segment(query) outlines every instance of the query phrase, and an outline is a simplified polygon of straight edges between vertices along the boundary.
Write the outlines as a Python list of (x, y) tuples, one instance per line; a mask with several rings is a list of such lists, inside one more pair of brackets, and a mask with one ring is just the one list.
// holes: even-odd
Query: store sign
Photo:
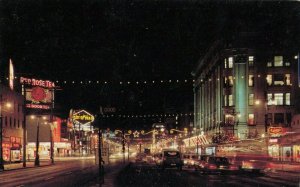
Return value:
[(21, 77), (20, 79), (20, 83), (25, 86), (24, 87), (24, 91), (26, 96), (26, 108), (37, 109), (43, 109), (47, 110), (51, 109), (51, 108), (53, 101), (54, 96), (54, 92), (53, 88), (55, 87), (55, 83), (47, 80), (40, 80), (31, 78), (27, 78)]
[(72, 118), (74, 121), (79, 123), (83, 125), (90, 123), (94, 121), (94, 116), (86, 111), (84, 110), (82, 110), (78, 112), (73, 114)]
[(270, 126), (269, 131), (270, 136), (280, 136), (284, 134), (285, 133), (283, 128), (281, 127), (271, 127)]

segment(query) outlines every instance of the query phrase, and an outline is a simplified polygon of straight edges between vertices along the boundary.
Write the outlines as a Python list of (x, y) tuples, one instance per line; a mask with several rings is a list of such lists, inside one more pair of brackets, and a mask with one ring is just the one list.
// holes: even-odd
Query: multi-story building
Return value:
[(203, 131), (208, 135), (221, 134), (226, 134), (226, 137), (244, 139), (248, 138), (266, 136), (268, 132), (268, 128), (272, 126), (290, 127), (292, 116), (296, 114), (299, 110), (299, 103), (298, 70), (298, 61), (297, 50), (289, 49), (282, 49), (265, 45), (264, 41), (260, 41), (255, 34), (251, 35), (242, 33), (235, 41), (230, 42), (223, 40), (216, 41), (210, 48), (203, 58), (201, 58), (195, 71), (192, 73), (195, 78), (194, 91), (194, 109), (195, 113), (194, 120), (195, 126)]
[(0, 105), (1, 111), (0, 113), (2, 121), (2, 136), (3, 160), (6, 162), (16, 162), (22, 160), (23, 137), (24, 131), (23, 126), (24, 128), (24, 112), (23, 114), (24, 99), (22, 95), (0, 84)]

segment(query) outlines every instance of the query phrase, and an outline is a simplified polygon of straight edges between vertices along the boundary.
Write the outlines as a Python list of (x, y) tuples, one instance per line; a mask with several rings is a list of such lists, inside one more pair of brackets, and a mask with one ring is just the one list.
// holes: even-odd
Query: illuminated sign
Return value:
[(269, 143), (278, 143), (278, 139), (269, 139)]
[(14, 88), (14, 69), (13, 64), (11, 59), (10, 58), (9, 67), (9, 86), (12, 91)]
[(285, 133), (283, 128), (281, 127), (270, 127), (269, 130), (270, 135), (273, 136), (279, 136), (284, 134)]
[(74, 121), (79, 123), (83, 125), (90, 123), (94, 121), (94, 116), (86, 111), (84, 110), (82, 110), (73, 114), (72, 118)]
[(55, 86), (54, 82), (53, 82), (46, 80), (41, 80), (30, 78), (21, 77), (20, 79), (20, 83), (24, 86), (24, 90), (26, 94), (26, 108), (37, 109), (42, 109), (47, 110), (51, 109), (53, 102), (54, 95), (54, 91), (53, 89)]
[(46, 88), (54, 88), (55, 86), (54, 82), (53, 82), (46, 80), (40, 80), (31, 78), (27, 78), (21, 77), (20, 79), (20, 83), (25, 85), (38, 86)]

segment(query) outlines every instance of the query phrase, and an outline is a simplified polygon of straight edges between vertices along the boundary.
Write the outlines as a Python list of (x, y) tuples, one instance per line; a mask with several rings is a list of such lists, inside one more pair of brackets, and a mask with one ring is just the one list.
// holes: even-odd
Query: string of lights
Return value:
[(193, 113), (175, 113), (171, 114), (154, 114), (138, 115), (130, 115), (122, 114), (124, 115), (120, 114), (107, 114), (101, 115), (98, 117), (105, 118), (145, 118), (162, 117), (171, 117), (182, 116), (180, 117), (185, 116), (192, 116), (196, 114)]

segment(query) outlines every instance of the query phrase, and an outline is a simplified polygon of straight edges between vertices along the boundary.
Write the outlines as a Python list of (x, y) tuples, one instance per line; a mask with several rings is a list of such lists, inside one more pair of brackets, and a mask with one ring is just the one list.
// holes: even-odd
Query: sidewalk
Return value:
[[(34, 166), (34, 161), (27, 161), (26, 163), (26, 167), (23, 167), (23, 163), (22, 162), (20, 163), (10, 163), (4, 164), (4, 171), (11, 170), (19, 169), (32, 168), (37, 166)], [(40, 160), (40, 166), (38, 167), (48, 166), (52, 165), (50, 160)]]

